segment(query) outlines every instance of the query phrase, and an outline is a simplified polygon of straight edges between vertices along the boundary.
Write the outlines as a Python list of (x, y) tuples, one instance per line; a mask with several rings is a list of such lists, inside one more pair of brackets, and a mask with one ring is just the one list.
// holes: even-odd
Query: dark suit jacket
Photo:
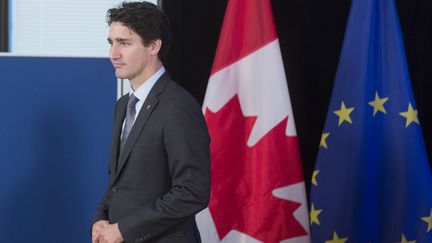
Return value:
[(192, 96), (170, 78), (166, 72), (160, 77), (151, 90), (142, 107), (126, 142), (124, 150), (119, 156), (119, 143), (129, 95), (122, 96), (116, 104), (113, 132), (113, 140), (110, 157), (109, 169), (110, 185), (97, 208), (94, 218), (93, 223), (103, 219), (118, 224), (122, 235), (126, 242), (165, 242), (186, 243), (201, 242), (195, 221), (195, 214), (207, 206), (210, 192), (210, 165), (209, 144), (210, 140), (204, 118), (200, 107)]

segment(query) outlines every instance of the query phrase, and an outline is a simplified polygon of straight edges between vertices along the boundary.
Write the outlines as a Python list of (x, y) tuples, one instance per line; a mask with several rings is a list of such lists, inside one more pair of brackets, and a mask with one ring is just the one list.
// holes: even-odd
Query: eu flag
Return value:
[(389, 243), (396, 242), (411, 243), (432, 242), (432, 178), (414, 98), (405, 56), (402, 36), (395, 6), (393, 0), (353, 0), (339, 63), (317, 161), (312, 179), (310, 216), (313, 242), (354, 242)]

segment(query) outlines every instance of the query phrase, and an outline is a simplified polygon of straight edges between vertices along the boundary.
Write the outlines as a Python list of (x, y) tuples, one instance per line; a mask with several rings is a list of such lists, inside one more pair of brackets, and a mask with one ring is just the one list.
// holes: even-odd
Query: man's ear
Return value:
[(159, 52), (161, 47), (162, 43), (161, 39), (157, 39), (155, 40), (150, 43), (150, 54), (153, 55), (158, 55)]

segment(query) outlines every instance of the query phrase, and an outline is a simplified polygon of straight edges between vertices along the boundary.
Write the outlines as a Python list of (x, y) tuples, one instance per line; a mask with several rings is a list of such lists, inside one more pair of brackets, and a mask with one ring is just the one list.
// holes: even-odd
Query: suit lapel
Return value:
[[(127, 160), (140, 134), (153, 111), (157, 106), (159, 101), (157, 97), (163, 90), (166, 85), (170, 79), (166, 71), (158, 80), (153, 87), (149, 93), (140, 111), (132, 128), (128, 137), (124, 148), (118, 159), (118, 170), (116, 171), (116, 175), (113, 181), (113, 184), (117, 179)], [(118, 136), (117, 143), (120, 139)]]

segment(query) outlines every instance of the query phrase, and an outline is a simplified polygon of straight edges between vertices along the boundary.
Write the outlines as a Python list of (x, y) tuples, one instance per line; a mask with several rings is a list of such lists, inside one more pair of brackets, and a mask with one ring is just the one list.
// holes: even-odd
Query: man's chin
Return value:
[(125, 76), (128, 76), (122, 73), (123, 72), (116, 71), (115, 74), (118, 80), (119, 79), (127, 79), (127, 77)]

